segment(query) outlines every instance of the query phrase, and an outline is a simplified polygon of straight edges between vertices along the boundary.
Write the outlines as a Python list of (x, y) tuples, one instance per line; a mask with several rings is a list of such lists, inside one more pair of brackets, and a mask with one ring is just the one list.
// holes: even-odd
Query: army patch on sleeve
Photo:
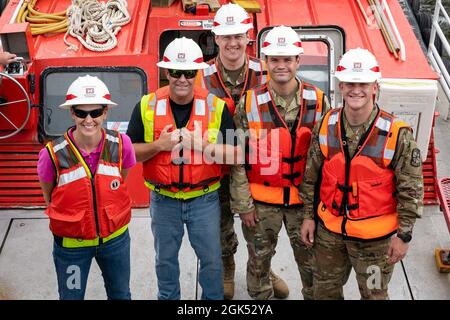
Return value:
[(421, 157), (420, 150), (418, 148), (414, 148), (412, 151), (411, 158), (411, 163), (410, 161), (411, 166), (415, 167), (419, 167), (421, 164)]

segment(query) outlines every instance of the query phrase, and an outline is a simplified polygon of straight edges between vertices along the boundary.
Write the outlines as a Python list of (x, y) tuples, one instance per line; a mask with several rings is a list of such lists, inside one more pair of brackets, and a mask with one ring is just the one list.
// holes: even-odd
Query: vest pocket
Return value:
[(362, 219), (396, 212), (396, 201), (393, 196), (394, 186), (391, 175), (374, 179), (358, 182), (357, 190), (357, 198), (355, 202), (359, 207), (350, 211), (350, 217), (354, 219)]
[(107, 205), (109, 206), (104, 207), (104, 211), (107, 219), (107, 224), (109, 233), (112, 233), (116, 231), (120, 228), (129, 223), (131, 216), (131, 208), (129, 200), (126, 206), (119, 207), (115, 204)]
[(338, 181), (335, 177), (330, 174), (324, 174), (322, 182), (320, 189), (320, 198), (324, 205), (325, 204), (327, 210), (335, 216), (339, 216), (340, 212), (340, 207), (342, 203), (343, 196), (343, 192), (338, 188)]
[(68, 209), (60, 210), (51, 206), (49, 206), (46, 212), (50, 219), (50, 228), (53, 233), (58, 236), (64, 237), (79, 238), (84, 238), (88, 235), (85, 234), (86, 225), (85, 227), (86, 221), (84, 219), (87, 210), (72, 210)]

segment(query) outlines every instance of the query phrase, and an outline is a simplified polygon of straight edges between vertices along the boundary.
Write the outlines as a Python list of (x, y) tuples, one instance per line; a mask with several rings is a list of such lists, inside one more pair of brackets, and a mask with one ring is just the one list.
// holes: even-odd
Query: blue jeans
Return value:
[(158, 299), (163, 300), (169, 299), (171, 300), (180, 299), (179, 266), (178, 255), (184, 233), (184, 224), (186, 224), (190, 243), (200, 261), (199, 282), (202, 289), (202, 300), (223, 300), (223, 275), (221, 255), (220, 228), (220, 205), (217, 191), (186, 201), (177, 200), (152, 191), (150, 205), (151, 225), (154, 238), (154, 245), (156, 253), (156, 273), (158, 281)]
[(59, 296), (61, 300), (80, 300), (84, 299), (87, 281), (92, 260), (94, 257), (101, 269), (108, 300), (127, 300), (131, 299), (130, 289), (129, 285), (130, 281), (130, 237), (127, 229), (123, 234), (103, 244), (91, 247), (75, 248), (64, 248), (54, 242), (53, 255), (57, 275)]

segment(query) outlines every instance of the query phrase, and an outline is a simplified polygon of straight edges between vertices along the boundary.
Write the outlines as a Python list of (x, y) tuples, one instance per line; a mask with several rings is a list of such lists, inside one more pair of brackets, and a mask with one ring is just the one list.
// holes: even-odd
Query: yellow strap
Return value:
[(140, 108), (141, 112), (141, 117), (144, 127), (144, 141), (147, 142), (153, 142), (154, 138), (154, 105), (153, 107), (149, 106), (149, 101), (152, 101), (155, 97), (155, 93), (151, 93), (151, 94), (143, 96), (141, 100)]
[(60, 176), (57, 164), (56, 155), (54, 154), (53, 147), (51, 142), (48, 142), (46, 145), (46, 147), (53, 162), (55, 168), (56, 174), (56, 183), (60, 182), (59, 181), (59, 176)]
[[(151, 184), (146, 181), (145, 180), (145, 185), (152, 190), (161, 194), (168, 197), (176, 199), (185, 200), (202, 196), (211, 192), (218, 190), (220, 187), (220, 181), (215, 183), (207, 188), (207, 190), (200, 190), (184, 192), (181, 191), (177, 192), (172, 192), (164, 189), (160, 189)], [(154, 190), (158, 189), (158, 191)]]
[[(63, 237), (62, 246), (66, 248), (76, 248), (87, 247), (98, 246), (99, 244), (99, 237), (90, 240), (86, 240), (74, 238)], [(116, 231), (107, 237), (103, 238), (103, 243), (105, 243), (119, 236), (124, 233), (127, 229), (128, 228), (128, 224), (127, 224)]]
[(225, 101), (217, 97), (214, 97), (213, 102), (213, 108), (215, 108), (215, 112), (211, 112), (212, 116), (208, 124), (208, 142), (213, 144), (217, 142), (218, 133), (219, 133), (221, 125), (222, 116), (225, 104)]

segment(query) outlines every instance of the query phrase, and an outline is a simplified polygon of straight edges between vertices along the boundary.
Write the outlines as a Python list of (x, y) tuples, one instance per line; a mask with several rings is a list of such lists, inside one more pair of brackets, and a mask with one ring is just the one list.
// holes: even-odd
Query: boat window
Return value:
[[(345, 50), (345, 32), (338, 26), (330, 26), (298, 26), (293, 28), (298, 34), (302, 42), (304, 52), (300, 57), (300, 66), (297, 72), (297, 76), (301, 79), (314, 85), (323, 90), (329, 98), (332, 106), (337, 106), (342, 99), (340, 93), (336, 89), (337, 82), (334, 78), (334, 71), (339, 59)], [(262, 44), (267, 34), (273, 27), (268, 27), (263, 29), (258, 33), (257, 42), (258, 48), (257, 52), (259, 57), (265, 58), (261, 51)]]
[(329, 52), (327, 44), (321, 41), (307, 41), (303, 40), (302, 45), (304, 52), (300, 57), (300, 66), (297, 72), (297, 75), (300, 79), (315, 85), (322, 90), (328, 95), (330, 90), (329, 83), (330, 66), (329, 65)]
[(108, 112), (108, 117), (104, 124), (105, 127), (125, 132), (133, 109), (136, 104), (147, 91), (147, 80), (144, 71), (135, 67), (131, 68), (121, 67), (113, 70), (105, 68), (52, 68), (44, 71), (41, 81), (41, 86), (43, 101), (43, 106), (41, 117), (41, 123), (46, 137), (54, 137), (62, 135), (73, 122), (68, 111), (57, 107), (64, 102), (67, 90), (71, 83), (80, 76), (88, 74), (92, 76), (96, 76), (106, 84), (111, 94), (111, 100), (119, 105), (110, 108)]

